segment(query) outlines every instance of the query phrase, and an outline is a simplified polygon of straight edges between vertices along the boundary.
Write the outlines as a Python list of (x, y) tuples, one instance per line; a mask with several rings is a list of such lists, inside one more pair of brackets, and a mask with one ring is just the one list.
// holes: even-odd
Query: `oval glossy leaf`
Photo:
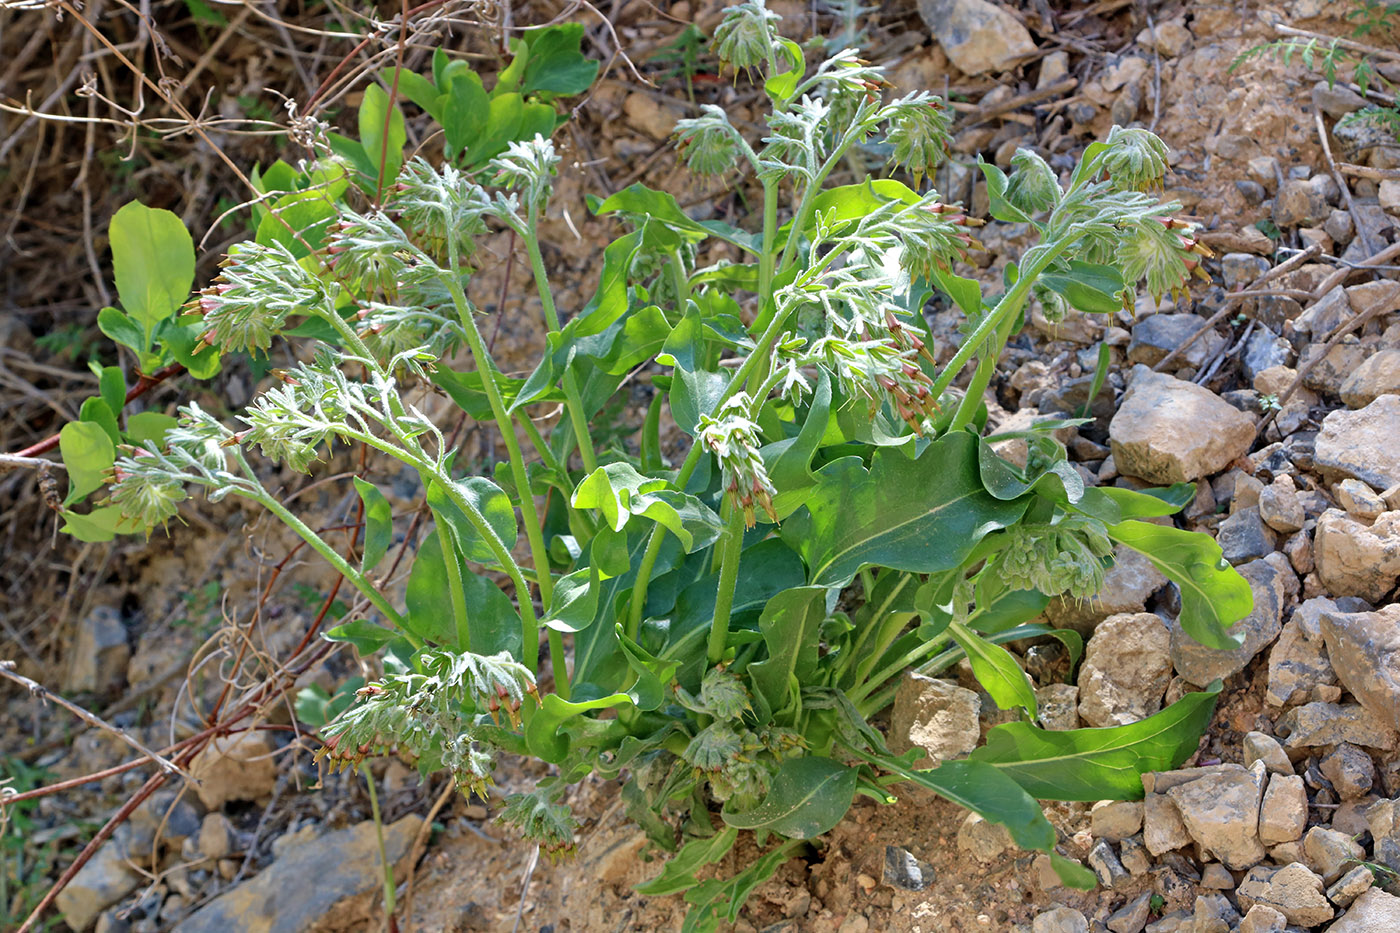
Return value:
[(154, 411), (145, 411), (130, 415), (127, 419), (127, 435), (136, 445), (143, 446), (154, 445), (158, 447), (163, 445), (165, 434), (177, 425), (178, 421), (175, 417)]
[(403, 162), (403, 150), (406, 140), (404, 117), (397, 105), (391, 104), (387, 92), (377, 84), (371, 83), (365, 89), (363, 99), (358, 112), (358, 127), (360, 138), (369, 162), (373, 167), (372, 177), (380, 177), (380, 166), (383, 165), (381, 184), (396, 176)]
[[(518, 528), (514, 506), (507, 494), (492, 481), (484, 477), (469, 477), (452, 483), (454, 488), (473, 504), (491, 530), (507, 551), (513, 550), (518, 537)], [(439, 481), (433, 480), (428, 487), (426, 499), (430, 507), (451, 529), (457, 546), (466, 560), (483, 564), (496, 564), (495, 553), (463, 510), (459, 508)]]
[(63, 504), (72, 504), (103, 485), (105, 475), (114, 465), (115, 447), (108, 433), (101, 425), (85, 421), (67, 423), (60, 431), (60, 451), (69, 479), (69, 492)]
[(397, 631), (377, 625), (365, 619), (358, 619), (335, 627), (325, 632), (323, 636), (327, 641), (351, 643), (363, 657), (367, 657), (377, 653), (382, 647), (400, 636)]
[(721, 814), (728, 825), (741, 829), (767, 830), (794, 839), (808, 839), (820, 835), (835, 826), (850, 808), (856, 789), (858, 770), (824, 757), (810, 756), (785, 760), (780, 766), (763, 801), (754, 809), (741, 813), (731, 813), (726, 806)]
[(583, 630), (596, 619), (600, 581), (598, 567), (589, 567), (575, 571), (556, 580), (554, 585), (551, 603), (544, 614), (542, 624), (557, 631), (574, 633)]
[(125, 205), (113, 216), (109, 230), (117, 289), (123, 306), (130, 318), (143, 330), (143, 350), (148, 346), (155, 324), (173, 314), (188, 299), (194, 279), (195, 261), (193, 242), (182, 221), (170, 211), (149, 208), (139, 202), (133, 201)]

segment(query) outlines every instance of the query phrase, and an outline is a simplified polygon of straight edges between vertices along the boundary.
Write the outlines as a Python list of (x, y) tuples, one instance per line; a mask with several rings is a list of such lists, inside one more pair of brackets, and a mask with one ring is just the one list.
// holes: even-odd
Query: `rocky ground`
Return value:
[[(986, 206), (971, 163), (978, 155), (1005, 165), (1017, 146), (1034, 145), (1059, 169), (1115, 122), (1152, 126), (1174, 149), (1168, 190), (1206, 230), (1212, 281), (1177, 303), (1148, 301), (1110, 319), (1077, 314), (1053, 326), (1038, 315), (1010, 352), (988, 401), (1004, 427), (1089, 407), (1096, 421), (1064, 437), (1086, 482), (1137, 486), (1194, 480), (1198, 494), (1178, 523), (1212, 532), (1256, 595), (1239, 650), (1203, 650), (1175, 627), (1181, 595), (1143, 559), (1124, 553), (1097, 601), (1052, 603), (1047, 620), (1083, 633), (1088, 649), (1074, 681), (1054, 646), (1018, 645), (1054, 729), (1130, 723), (1219, 678), (1225, 686), (1199, 753), (1182, 770), (1145, 776), (1143, 801), (1051, 805), (1063, 852), (1091, 867), (1103, 884), (1089, 894), (1060, 888), (1044, 859), (1015, 850), (1000, 829), (916, 792), (889, 808), (862, 800), (813, 855), (792, 861), (756, 892), (736, 929), (777, 933), (862, 933), (867, 930), (1164, 933), (1392, 933), (1400, 928), (1400, 281), (1400, 143), (1377, 126), (1347, 119), (1365, 103), (1345, 71), (1331, 88), (1302, 63), (1257, 58), (1231, 71), (1239, 53), (1277, 37), (1276, 24), (1333, 35), (1348, 33), (1347, 2), (1024, 4), (1018, 9), (977, 0), (928, 0), (865, 13), (866, 41), (901, 86), (947, 90), (960, 113), (954, 159), (937, 181), (947, 197)], [(246, 701), (266, 727), (211, 741), (185, 763), (201, 785), (170, 782), (140, 803), (59, 897), (53, 923), (100, 931), (381, 930), (380, 845), (363, 779), (318, 772), (291, 698), (307, 685), (333, 693), (367, 670), (346, 654), (305, 653), (301, 641), (335, 584), (315, 563), (282, 561), (293, 540), (230, 505), (200, 506), (170, 538), (109, 548), (49, 544), (35, 476), (0, 476), (7, 526), (0, 656), (155, 748), (172, 748)], [(555, 866), (490, 822), (499, 798), (467, 800), (389, 760), (374, 769), (385, 853), (396, 866), (401, 926), (421, 930), (651, 931), (680, 928), (680, 899), (643, 899), (630, 889), (658, 869), (623, 815), (615, 783), (584, 782), (571, 802), (582, 820), (577, 859)], [(93, 833), (147, 782), (149, 767), (103, 774), (133, 756), (109, 731), (80, 728), (68, 712), (4, 686), (0, 770), (15, 791), (77, 779), (74, 789), (15, 808), (1, 835), (0, 926), (18, 922)], [(672, 164), (665, 138), (689, 106), (683, 79), (653, 71), (658, 89), (640, 88), (619, 63), (580, 109), (565, 142), (580, 167), (562, 180), (551, 264), (580, 273), (560, 307), (582, 306), (595, 253), (610, 229), (587, 215), (584, 193), (622, 188), (644, 172), (699, 214), (742, 219), (743, 202), (728, 191), (703, 193)], [(892, 743), (923, 746), (934, 760), (968, 748), (1004, 718), (965, 670), (938, 680), (909, 677), (886, 725)], [(6, 315), (0, 371), (14, 411), (43, 411), (24, 386), (57, 396), (81, 381), (40, 345), (41, 317)], [(618, 4), (610, 14), (628, 54), (643, 65), (690, 20), (712, 29), (720, 3)], [(990, 224), (980, 272), (990, 281), (1025, 246), (1025, 229)], [(349, 506), (314, 484), (298, 493), (303, 508), (330, 526)], [(756, 94), (698, 81), (696, 91), (750, 121)], [(250, 374), (235, 372), (205, 393), (211, 404), (241, 404), (252, 389)], [(500, 334), (508, 359), (538, 353), (539, 333), (513, 323)], [(537, 766), (508, 760), (498, 775), (502, 794), (539, 777)], [(808, 3), (773, 2), (794, 35), (813, 20)], [(1099, 395), (1088, 398), (1100, 341), (1115, 364)], [(934, 314), (946, 356), (957, 338), (955, 313)], [(417, 490), (409, 476), (394, 488), (395, 511), (414, 509)], [(466, 434), (466, 449), (486, 455), (489, 438)], [(34, 439), (8, 424), (7, 450)], [(1394, 50), (1394, 36), (1377, 31), (1364, 42)]]

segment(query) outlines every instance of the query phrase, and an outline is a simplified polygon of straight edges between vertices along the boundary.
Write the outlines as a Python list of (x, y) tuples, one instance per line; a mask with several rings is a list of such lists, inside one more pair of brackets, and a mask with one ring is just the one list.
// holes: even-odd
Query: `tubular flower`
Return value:
[[(1121, 240), (1115, 257), (1126, 281), (1134, 283), (1144, 279), (1149, 294), (1156, 300), (1169, 293), (1175, 298), (1186, 296), (1186, 284), (1193, 274), (1209, 282), (1209, 277), (1200, 264), (1200, 258), (1212, 256), (1210, 249), (1195, 239), (1193, 225), (1173, 218), (1155, 218), (1136, 224)], [(1125, 309), (1130, 310), (1130, 304), (1125, 297)]]
[(1159, 137), (1144, 128), (1125, 128), (1115, 125), (1104, 142), (1108, 148), (1103, 154), (1103, 165), (1114, 187), (1119, 190), (1150, 191), (1161, 191), (1167, 165), (1168, 149)]
[(971, 251), (984, 249), (982, 243), (968, 232), (971, 227), (980, 225), (982, 221), (969, 218), (960, 206), (943, 204), (937, 201), (919, 208), (905, 211), (899, 217), (899, 234), (903, 247), (899, 263), (911, 276), (932, 279), (935, 270), (947, 272), (954, 261), (966, 261)]
[(491, 160), (490, 166), (498, 171), (492, 182), (509, 190), (522, 189), (528, 203), (538, 203), (548, 194), (560, 160), (552, 142), (537, 133), (533, 140), (512, 142), (501, 156)]
[(516, 825), (527, 839), (537, 842), (547, 857), (554, 862), (571, 854), (575, 849), (574, 834), (579, 826), (568, 805), (554, 800), (552, 795), (537, 788), (533, 793), (508, 795), (498, 822)]
[(913, 175), (916, 188), (926, 174), (931, 176), (947, 155), (950, 136), (951, 118), (942, 101), (924, 92), (919, 92), (896, 101), (889, 106), (890, 124), (886, 137), (893, 150), (890, 161), (904, 167)]
[(698, 426), (700, 442), (715, 454), (722, 467), (727, 489), (736, 507), (742, 509), (747, 528), (755, 527), (755, 505), (761, 507), (773, 522), (779, 521), (771, 499), (776, 493), (758, 451), (757, 426), (744, 415), (752, 401), (746, 393), (740, 393), (725, 403), (715, 417), (703, 416)]
[(768, 62), (773, 43), (774, 25), (781, 17), (765, 7), (763, 0), (748, 0), (743, 3), (726, 8), (724, 17), (714, 33), (713, 47), (722, 65), (745, 70)]
[(740, 150), (735, 131), (722, 110), (715, 105), (703, 105), (701, 117), (680, 120), (676, 125), (674, 133), (677, 148), (682, 154), (690, 171), (700, 176), (716, 176), (721, 175), (733, 168), (740, 157)]

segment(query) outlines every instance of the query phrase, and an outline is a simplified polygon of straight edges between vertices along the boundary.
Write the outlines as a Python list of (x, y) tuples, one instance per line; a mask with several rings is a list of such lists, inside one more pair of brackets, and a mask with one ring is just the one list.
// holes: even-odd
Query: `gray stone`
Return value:
[(1243, 741), (1243, 754), (1245, 766), (1250, 767), (1257, 761), (1262, 761), (1268, 773), (1278, 775), (1294, 775), (1294, 769), (1282, 747), (1274, 737), (1256, 731), (1248, 732)]
[(1220, 894), (1198, 895), (1195, 902), (1193, 914), (1193, 933), (1231, 933), (1241, 917), (1227, 898)]
[(1322, 634), (1333, 666), (1341, 682), (1365, 708), (1392, 728), (1400, 729), (1400, 604), (1392, 604), (1374, 612), (1343, 613), (1335, 611), (1322, 614), (1320, 621)]
[(212, 861), (227, 857), (234, 851), (234, 827), (223, 813), (216, 811), (205, 816), (199, 830), (197, 846), (199, 854)]
[(1300, 315), (1292, 323), (1292, 329), (1297, 332), (1311, 335), (1315, 342), (1321, 342), (1331, 334), (1342, 321), (1352, 319), (1353, 313), (1349, 296), (1344, 287), (1339, 285), (1332, 289)]
[(1286, 597), (1286, 576), (1269, 561), (1256, 560), (1236, 568), (1250, 585), (1255, 603), (1250, 615), (1232, 625), (1231, 632), (1244, 638), (1240, 647), (1229, 650), (1215, 649), (1199, 644), (1175, 623), (1171, 628), (1171, 660), (1176, 672), (1192, 684), (1207, 685), (1217, 678), (1225, 679), (1243, 670), (1256, 655), (1280, 634), (1282, 610)]
[(1365, 358), (1359, 367), (1343, 379), (1339, 391), (1340, 398), (1349, 408), (1356, 409), (1364, 408), (1380, 396), (1400, 394), (1400, 349), (1383, 348)]
[(1229, 405), (1209, 390), (1164, 374), (1153, 373), (1147, 367), (1138, 366), (1133, 369), (1131, 383), (1110, 426), (1110, 444), (1118, 471), (1155, 483), (1189, 482), (1221, 471), (1234, 460), (1247, 454), (1255, 434), (1254, 419)]
[(975, 748), (980, 737), (979, 717), (981, 702), (977, 693), (947, 682), (908, 671), (898, 689), (891, 714), (889, 747), (897, 756), (915, 747), (923, 748), (927, 754), (914, 765), (921, 769), (933, 768), (943, 761), (963, 757)]
[(1217, 530), (1217, 540), (1227, 561), (1236, 565), (1263, 558), (1276, 549), (1277, 540), (1272, 529), (1263, 521), (1258, 506), (1237, 511), (1222, 522)]
[(1034, 919), (1032, 926), (1033, 933), (1088, 933), (1089, 928), (1087, 920), (1080, 911), (1066, 907), (1058, 907), (1040, 914)]
[(1275, 198), (1272, 215), (1273, 222), (1281, 228), (1299, 226), (1316, 226), (1326, 219), (1331, 210), (1324, 187), (1311, 179), (1306, 181), (1294, 179), (1285, 181)]
[(991, 862), (1016, 847), (1007, 829), (1001, 824), (989, 822), (976, 813), (969, 813), (959, 827), (957, 834), (957, 846), (960, 851), (965, 852), (981, 862)]
[(1260, 492), (1258, 510), (1260, 516), (1267, 525), (1275, 531), (1285, 534), (1291, 534), (1302, 529), (1307, 518), (1293, 478), (1285, 474), (1276, 478), (1272, 484), (1266, 487)]
[(1143, 840), (1145, 848), (1154, 857), (1159, 857), (1165, 853), (1186, 846), (1193, 840), (1175, 804), (1166, 794), (1149, 793), (1144, 796), (1144, 821)]
[(1222, 278), (1227, 289), (1234, 291), (1243, 289), (1269, 270), (1270, 264), (1266, 258), (1247, 253), (1235, 252), (1225, 254), (1221, 259)]
[(1287, 918), (1272, 907), (1265, 904), (1257, 904), (1249, 909), (1241, 923), (1238, 933), (1284, 933), (1287, 923)]
[(1348, 835), (1325, 827), (1315, 826), (1309, 829), (1304, 839), (1304, 853), (1310, 868), (1329, 884), (1335, 881), (1360, 860), (1365, 857), (1365, 850)]
[(1065, 731), (1079, 728), (1078, 705), (1078, 687), (1072, 684), (1052, 683), (1036, 689), (1037, 710), (1043, 728), (1056, 731)]
[(92, 924), (103, 910), (138, 888), (142, 878), (126, 861), (116, 845), (108, 844), (102, 846), (57, 895), (56, 906), (72, 930), (82, 931)]
[(64, 693), (105, 693), (122, 686), (130, 654), (126, 629), (117, 610), (108, 606), (94, 607), (80, 622), (71, 646), (66, 652), (70, 661), (63, 683)]
[(1383, 395), (1363, 408), (1355, 411), (1338, 410), (1328, 414), (1317, 437), (1314, 456), (1317, 469), (1330, 482), (1353, 477), (1362, 480), (1377, 489), (1386, 489), (1400, 482), (1400, 446), (1395, 440), (1400, 434), (1400, 395)]
[(1275, 707), (1305, 703), (1315, 686), (1334, 684), (1336, 679), (1322, 634), (1320, 617), (1324, 612), (1337, 610), (1336, 603), (1324, 597), (1315, 597), (1298, 605), (1271, 650), (1269, 661), (1269, 678), (1266, 700)]
[[(1374, 882), (1374, 875), (1368, 867), (1359, 865), (1347, 872), (1327, 889), (1327, 897), (1336, 906), (1343, 909), (1349, 906), (1362, 894), (1371, 888)], [(1400, 915), (1395, 919), (1400, 923)]]
[(1241, 908), (1246, 910), (1257, 904), (1267, 905), (1282, 913), (1289, 923), (1307, 927), (1316, 926), (1333, 918), (1334, 912), (1324, 893), (1322, 880), (1305, 866), (1295, 862), (1281, 868), (1258, 866), (1251, 870), (1236, 891)]
[[(278, 849), (276, 861), (254, 877), (218, 897), (173, 928), (175, 933), (225, 933), (230, 930), (265, 930), (269, 933), (298, 933), (310, 929), (341, 901), (379, 889), (384, 883), (375, 823), (365, 822), (349, 828), (297, 840)], [(397, 865), (406, 855), (423, 821), (418, 815), (410, 815), (383, 827), (384, 850), (391, 865)]]
[(1086, 636), (1091, 635), (1096, 626), (1110, 616), (1127, 613), (1139, 613), (1145, 610), (1148, 599), (1169, 582), (1145, 555), (1125, 546), (1118, 546), (1114, 552), (1114, 565), (1106, 572), (1103, 587), (1095, 596), (1087, 600), (1059, 597), (1052, 600), (1045, 613), (1056, 628), (1071, 628)]
[(200, 782), (195, 789), (206, 810), (216, 810), (229, 801), (256, 800), (271, 796), (277, 780), (277, 766), (272, 757), (273, 747), (267, 733), (262, 731), (248, 731), (212, 740), (194, 759), (189, 771)]
[(1306, 827), (1308, 812), (1308, 800), (1302, 776), (1276, 774), (1271, 777), (1263, 799), (1259, 819), (1259, 839), (1266, 847), (1300, 839)]
[(1355, 225), (1350, 213), (1345, 210), (1338, 210), (1334, 209), (1322, 226), (1324, 230), (1333, 239), (1336, 244), (1343, 246), (1351, 242), (1355, 234)]
[(1079, 677), (1080, 715), (1085, 722), (1097, 727), (1124, 725), (1139, 721), (1160, 710), (1164, 693), (1171, 678), (1170, 636), (1166, 625), (1153, 613), (1135, 613), (1109, 617), (1098, 626), (1088, 644)]
[(1314, 538), (1314, 557), (1318, 576), (1331, 593), (1341, 596), (1358, 596), (1372, 603), (1381, 602), (1400, 580), (1400, 511), (1384, 513), (1370, 524), (1337, 509), (1328, 509), (1318, 520)]
[(1088, 863), (1101, 885), (1108, 888), (1114, 888), (1129, 878), (1129, 874), (1122, 864), (1109, 841), (1101, 838), (1094, 845), (1087, 858)]
[(1338, 503), (1347, 513), (1367, 522), (1372, 522), (1388, 509), (1383, 497), (1377, 493), (1368, 485), (1357, 479), (1346, 479), (1337, 484), (1334, 491)]
[(1373, 887), (1359, 896), (1344, 917), (1330, 927), (1328, 933), (1393, 933), (1400, 928), (1400, 899), (1377, 888)]
[[(1193, 314), (1154, 314), (1138, 322), (1132, 329), (1132, 339), (1126, 350), (1128, 362), (1154, 366), (1179, 347), (1206, 323), (1205, 319)], [(1195, 340), (1188, 349), (1177, 357), (1176, 369), (1185, 366), (1200, 367), (1223, 347), (1226, 338), (1212, 330)]]
[(1264, 768), (1258, 764), (1252, 771), (1223, 772), (1206, 776), (1187, 784), (1171, 788), (1166, 793), (1176, 806), (1188, 831), (1201, 848), (1232, 869), (1243, 871), (1265, 858), (1266, 852), (1258, 837), (1258, 819), (1264, 788)]
[(1400, 872), (1400, 800), (1393, 800), (1378, 801), (1366, 812), (1367, 826), (1373, 837), (1373, 856), (1375, 861), (1394, 871)]
[(1370, 755), (1360, 748), (1348, 743), (1342, 743), (1324, 757), (1319, 768), (1343, 800), (1357, 800), (1369, 794), (1375, 782), (1375, 767)]
[(1259, 373), (1277, 366), (1289, 366), (1296, 356), (1291, 343), (1265, 326), (1256, 329), (1247, 340), (1241, 360), (1245, 377), (1252, 383)]
[(1036, 47), (1026, 28), (1006, 10), (987, 0), (918, 0), (919, 12), (952, 63), (963, 72), (970, 75), (1008, 70), (1020, 59), (1035, 52)]
[(1106, 923), (1108, 929), (1114, 933), (1140, 933), (1145, 927), (1151, 911), (1151, 892), (1144, 892), (1110, 915)]
[(1276, 733), (1282, 737), (1286, 748), (1311, 748), (1347, 742), (1367, 747), (1388, 750), (1396, 748), (1397, 734), (1392, 728), (1380, 722), (1360, 705), (1323, 702), (1311, 702), (1288, 710), (1276, 723)]
[(896, 888), (912, 891), (921, 891), (929, 887), (935, 880), (935, 874), (931, 865), (919, 859), (906, 849), (898, 846), (886, 845), (883, 875), (884, 883)]
[(1091, 832), (1094, 836), (1116, 842), (1135, 835), (1141, 830), (1143, 821), (1143, 806), (1141, 801), (1125, 801), (1107, 800), (1096, 802), (1090, 810)]
[(1314, 106), (1329, 117), (1335, 120), (1368, 106), (1366, 100), (1357, 93), (1342, 85), (1320, 81), (1313, 87), (1312, 98)]

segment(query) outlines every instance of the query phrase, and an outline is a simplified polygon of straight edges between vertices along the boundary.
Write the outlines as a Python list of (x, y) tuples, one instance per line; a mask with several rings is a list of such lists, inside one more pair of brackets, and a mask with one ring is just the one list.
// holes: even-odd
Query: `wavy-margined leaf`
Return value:
[(1037, 705), (1034, 690), (1028, 677), (1007, 649), (983, 638), (977, 633), (961, 623), (954, 621), (949, 625), (948, 632), (966, 654), (974, 675), (1000, 709), (1007, 710), (1021, 707), (1034, 719), (1037, 715)]
[(565, 700), (556, 694), (550, 693), (542, 696), (539, 708), (535, 710), (525, 728), (525, 738), (530, 752), (548, 762), (556, 764), (563, 761), (568, 754), (571, 745), (570, 738), (562, 728), (568, 721), (587, 712), (632, 704), (632, 698), (626, 693), (619, 692), (611, 695), (580, 701)]
[(801, 840), (789, 840), (766, 853), (751, 863), (741, 872), (728, 880), (709, 879), (691, 888), (685, 895), (686, 902), (695, 906), (687, 912), (680, 933), (715, 933), (722, 916), (731, 924), (737, 920), (740, 911), (754, 889), (768, 879), (790, 858), (793, 851), (805, 843)]
[(727, 824), (740, 829), (767, 830), (793, 839), (808, 839), (820, 835), (835, 826), (849, 809), (856, 789), (858, 769), (843, 765), (829, 758), (816, 755), (786, 759), (780, 766), (763, 801), (750, 810), (734, 814), (726, 805), (721, 814)]
[(818, 470), (819, 484), (809, 497), (804, 511), (796, 512), (783, 527), (782, 536), (806, 561), (814, 585), (843, 586), (864, 566), (875, 565), (924, 574), (958, 566), (986, 534), (1013, 524), (1025, 511), (1026, 501), (999, 501), (984, 490), (978, 471), (976, 437), (959, 431), (931, 443), (913, 460), (894, 448), (877, 450), (868, 471), (858, 457), (844, 457)]
[(620, 532), (632, 514), (644, 517), (662, 526), (675, 535), (687, 552), (707, 546), (717, 538), (720, 530), (720, 518), (695, 497), (675, 489), (664, 479), (642, 476), (627, 462), (616, 462), (599, 467), (579, 484), (575, 491), (572, 504), (575, 508), (598, 509), (610, 528)]
[(1128, 288), (1116, 267), (1071, 260), (1066, 268), (1044, 273), (1040, 280), (1044, 285), (1064, 297), (1073, 308), (1084, 313), (1113, 314), (1123, 309), (1123, 302), (1119, 295)]
[(800, 691), (802, 684), (810, 681), (818, 665), (817, 631), (826, 614), (827, 587), (797, 587), (785, 591), (772, 598), (764, 608), (759, 620), (759, 626), (768, 650), (768, 659), (750, 664), (747, 669), (754, 686), (765, 698), (770, 709), (776, 712), (786, 707), (790, 689)]
[(530, 50), (522, 82), (522, 94), (543, 92), (553, 95), (568, 96), (582, 93), (591, 85), (599, 70), (600, 63), (585, 57), (580, 50), (584, 27), (582, 23), (561, 23), (527, 32), (524, 38)]
[(695, 873), (704, 866), (719, 861), (732, 850), (739, 830), (731, 825), (710, 836), (694, 839), (684, 845), (672, 858), (667, 861), (659, 875), (638, 885), (633, 889), (646, 896), (663, 896), (687, 890), (700, 882)]
[(1248, 582), (1224, 559), (1221, 547), (1208, 535), (1140, 521), (1126, 521), (1106, 528), (1110, 538), (1139, 552), (1180, 589), (1181, 609), (1178, 621), (1184, 631), (1196, 641), (1208, 647), (1229, 650), (1239, 647), (1243, 637), (1227, 631), (1229, 627), (1253, 611), (1253, 594)]
[(1025, 723), (1006, 723), (989, 731), (985, 745), (973, 751), (969, 760), (991, 766), (1039, 799), (1090, 801), (1106, 799), (1139, 799), (1142, 794), (1141, 773), (1175, 768), (1196, 751), (1200, 735), (1210, 720), (1220, 688), (1218, 680), (1208, 691), (1192, 693), (1151, 717), (1125, 726), (1057, 731), (1042, 730)]

